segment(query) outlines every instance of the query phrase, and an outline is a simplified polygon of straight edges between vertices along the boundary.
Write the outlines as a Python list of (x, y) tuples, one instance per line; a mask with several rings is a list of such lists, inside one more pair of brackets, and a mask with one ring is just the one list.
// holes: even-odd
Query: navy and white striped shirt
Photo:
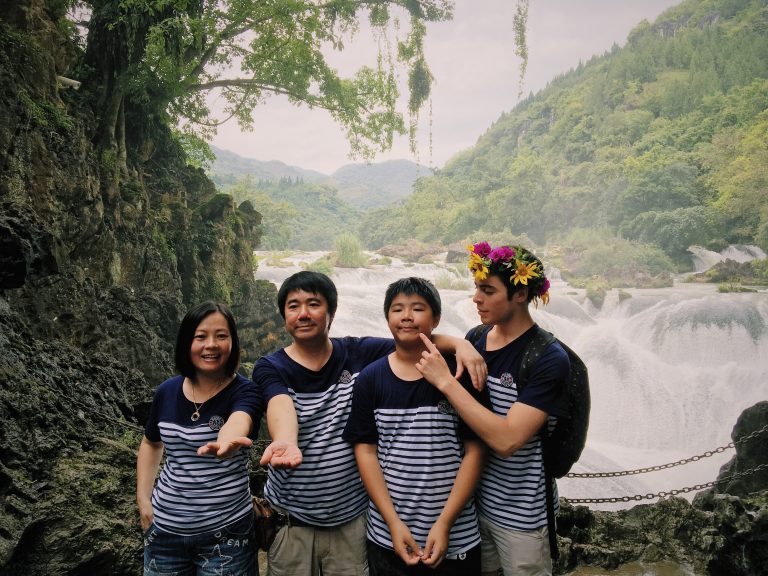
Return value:
[(152, 494), (152, 503), (155, 525), (165, 531), (181, 535), (202, 534), (231, 524), (245, 517), (252, 509), (248, 472), (248, 450), (239, 450), (232, 459), (220, 460), (212, 456), (197, 456), (197, 449), (206, 443), (216, 440), (219, 430), (234, 411), (244, 411), (250, 415), (254, 423), (252, 437), (256, 436), (263, 409), (263, 403), (258, 388), (249, 380), (237, 374), (235, 379), (200, 407), (200, 420), (192, 423), (191, 416), (195, 409), (193, 403), (185, 397), (182, 388), (184, 376), (175, 376), (162, 383), (155, 393), (148, 420), (145, 427), (145, 436), (152, 442), (163, 441), (166, 457), (165, 462)]
[(352, 447), (341, 438), (350, 411), (353, 385), (360, 370), (372, 361), (393, 351), (394, 343), (391, 339), (346, 337), (331, 339), (333, 350), (330, 358), (319, 371), (310, 370), (290, 358), (283, 349), (259, 360), (254, 368), (253, 379), (263, 392), (266, 403), (277, 394), (289, 394), (293, 400), (299, 423), (298, 445), (303, 455), (302, 465), (292, 469), (275, 469), (270, 466), (264, 492), (267, 500), (307, 523), (322, 527), (337, 526), (350, 521), (364, 512), (368, 499), (359, 475)]
[[(528, 531), (547, 526), (545, 482), (540, 434), (536, 433), (527, 443), (508, 458), (503, 458), (491, 452), (476, 494), (479, 512), (494, 523), (508, 529)], [(516, 384), (524, 350), (535, 333), (531, 329), (499, 350), (485, 351), (487, 332), (475, 344), (488, 365), (487, 389), (489, 390), (493, 412), (502, 416), (506, 416), (512, 404), (518, 401), (544, 411), (552, 417), (557, 416), (559, 394), (563, 383), (568, 377), (570, 366), (567, 354), (557, 342), (553, 342), (545, 351), (535, 365), (530, 368), (525, 386), (519, 398)], [(557, 513), (558, 499), (556, 483), (553, 478), (554, 498)]]
[[(451, 491), (464, 454), (463, 439), (476, 439), (475, 434), (464, 425), (451, 405), (439, 391), (424, 379), (413, 381), (402, 380), (393, 373), (388, 358), (382, 358), (361, 371), (355, 386), (352, 410), (343, 437), (351, 443), (376, 444), (379, 463), (392, 501), (399, 517), (406, 525), (419, 546), (424, 547), (430, 530), (442, 511)], [(467, 551), (480, 543), (475, 503), (470, 499), (451, 528), (447, 554), (452, 555)], [(372, 501), (369, 506), (367, 538), (386, 549), (393, 549), (390, 530)], [(467, 380), (461, 383), (477, 398), (482, 397)], [(455, 373), (455, 362), (448, 358), (449, 366)]]

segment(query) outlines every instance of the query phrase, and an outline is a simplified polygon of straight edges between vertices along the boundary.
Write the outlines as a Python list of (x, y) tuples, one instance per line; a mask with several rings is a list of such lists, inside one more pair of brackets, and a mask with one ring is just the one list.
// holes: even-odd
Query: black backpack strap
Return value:
[(539, 359), (548, 346), (557, 339), (554, 335), (535, 324), (533, 328), (535, 332), (533, 337), (526, 347), (524, 352), (518, 377), (518, 395), (527, 382), (528, 374), (531, 368)]
[(491, 329), (491, 326), (482, 324), (479, 324), (471, 329), (467, 334), (466, 339), (474, 345), (476, 345), (480, 338)]
[(547, 518), (548, 536), (550, 548), (550, 556), (554, 562), (559, 558), (559, 552), (557, 543), (554, 498), (553, 478), (546, 471), (544, 467), (546, 508)]
[[(520, 394), (527, 381), (528, 374), (531, 368), (538, 360), (549, 345), (557, 339), (552, 334), (535, 324), (534, 328), (536, 332), (524, 351), (518, 378), (518, 394)], [(553, 560), (559, 559), (559, 552), (557, 544), (555, 514), (553, 479), (544, 467), (545, 489), (545, 501), (547, 516), (548, 535), (550, 547), (550, 555)], [(543, 440), (547, 425), (546, 420), (540, 431), (542, 439), (542, 458), (544, 458), (544, 444)]]

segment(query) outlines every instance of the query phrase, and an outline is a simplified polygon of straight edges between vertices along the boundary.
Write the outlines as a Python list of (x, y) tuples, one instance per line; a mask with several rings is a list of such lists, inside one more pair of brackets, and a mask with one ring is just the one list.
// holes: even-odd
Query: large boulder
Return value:
[(731, 437), (736, 449), (736, 455), (726, 464), (721, 468), (715, 488), (717, 492), (743, 497), (747, 497), (764, 490), (768, 487), (768, 400), (757, 404), (746, 410), (740, 415), (732, 432)]

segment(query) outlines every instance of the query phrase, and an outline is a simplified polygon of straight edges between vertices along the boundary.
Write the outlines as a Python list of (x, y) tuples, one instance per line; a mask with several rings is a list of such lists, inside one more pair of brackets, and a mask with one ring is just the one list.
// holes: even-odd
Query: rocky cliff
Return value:
[(284, 337), (271, 283), (254, 281), (252, 252), (259, 242), (260, 214), (248, 203), (236, 206), (231, 197), (219, 194), (201, 170), (190, 168), (168, 130), (157, 126), (140, 140), (130, 141), (122, 161), (99, 149), (94, 140), (93, 99), (88, 86), (64, 89), (63, 80), (78, 62), (78, 49), (57, 26), (52, 4), (38, 0), (13, 0), (0, 4), (0, 347), (0, 574), (139, 574), (142, 543), (135, 508), (135, 451), (153, 388), (173, 371), (172, 356), (177, 326), (187, 307), (207, 298), (228, 302), (238, 319), (246, 363), (277, 347)]

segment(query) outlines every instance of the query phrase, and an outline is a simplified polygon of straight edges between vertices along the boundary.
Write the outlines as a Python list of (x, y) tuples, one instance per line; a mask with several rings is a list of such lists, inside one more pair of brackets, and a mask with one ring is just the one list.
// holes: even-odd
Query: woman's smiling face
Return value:
[(228, 323), (224, 315), (219, 312), (213, 312), (204, 318), (195, 330), (190, 351), (190, 358), (198, 374), (213, 377), (227, 376), (226, 371), (226, 365), (231, 353), (232, 341)]

